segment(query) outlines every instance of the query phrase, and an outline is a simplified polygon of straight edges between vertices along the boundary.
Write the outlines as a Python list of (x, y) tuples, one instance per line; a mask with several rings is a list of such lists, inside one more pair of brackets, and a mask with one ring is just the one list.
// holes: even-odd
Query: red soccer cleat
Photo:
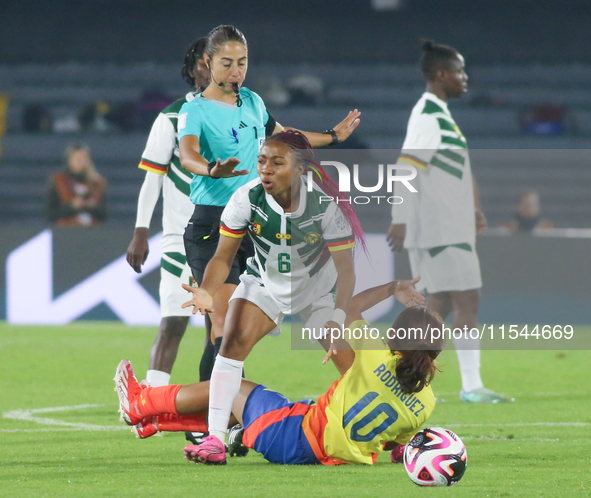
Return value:
[(133, 368), (131, 364), (128, 360), (122, 360), (117, 368), (114, 380), (115, 386), (119, 399), (119, 410), (121, 420), (132, 426), (139, 424), (144, 418), (135, 405), (136, 400), (142, 390), (146, 388), (140, 386), (134, 374)]
[(144, 439), (152, 436), (158, 432), (157, 421), (157, 417), (153, 416), (144, 419), (139, 423), (133, 426), (132, 429), (137, 438)]
[(226, 465), (225, 445), (216, 437), (211, 435), (206, 437), (201, 445), (187, 445), (184, 449), (185, 458), (196, 463), (203, 463), (209, 465)]

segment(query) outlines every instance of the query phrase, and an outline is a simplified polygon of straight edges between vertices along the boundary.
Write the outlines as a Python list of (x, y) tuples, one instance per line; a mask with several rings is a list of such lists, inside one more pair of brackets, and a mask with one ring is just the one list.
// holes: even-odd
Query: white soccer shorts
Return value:
[(457, 244), (462, 247), (448, 246), (443, 249), (439, 248), (424, 249), (408, 248), (412, 277), (421, 276), (421, 281), (415, 286), (419, 292), (425, 291), (429, 293), (452, 291), (464, 291), (482, 288), (482, 284), (479, 260), (473, 244), (467, 251), (468, 244)]
[(192, 280), (191, 271), (187, 263), (176, 262), (172, 262), (165, 252), (163, 256), (161, 266), (161, 276), (159, 290), (161, 314), (162, 317), (177, 316), (184, 316), (188, 317), (192, 316), (193, 306), (184, 309), (180, 306), (191, 299), (191, 293), (182, 288), (183, 283), (190, 285)]
[[(281, 327), (283, 320), (286, 315), (281, 311), (279, 306), (271, 296), (267, 289), (262, 284), (262, 280), (258, 277), (244, 273), (240, 277), (240, 283), (230, 299), (230, 301), (239, 298), (247, 300), (258, 306), (269, 318), (275, 322), (276, 326), (268, 335), (275, 337), (279, 336), (281, 332)], [(325, 323), (331, 319), (334, 312), (335, 303), (333, 294), (329, 293), (317, 300), (300, 311), (299, 315), (305, 327), (318, 329), (324, 326)]]

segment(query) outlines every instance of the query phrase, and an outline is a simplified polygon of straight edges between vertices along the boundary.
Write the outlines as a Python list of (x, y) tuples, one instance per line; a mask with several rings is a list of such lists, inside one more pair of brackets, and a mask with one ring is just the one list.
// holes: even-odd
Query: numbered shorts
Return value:
[[(280, 335), (283, 320), (286, 315), (281, 310), (280, 306), (271, 295), (264, 285), (260, 277), (250, 274), (245, 273), (240, 276), (240, 283), (230, 299), (230, 302), (235, 299), (244, 299), (251, 302), (260, 308), (271, 320), (275, 322), (276, 326), (268, 335), (275, 337)], [(324, 324), (331, 319), (334, 312), (335, 303), (333, 294), (329, 293), (309, 305), (298, 313), (305, 327), (317, 329), (323, 328)]]
[(433, 293), (449, 291), (464, 291), (482, 288), (482, 284), (479, 260), (474, 245), (468, 243), (424, 249), (408, 248), (412, 277), (421, 276), (421, 280), (416, 286), (417, 290), (421, 291), (425, 290), (429, 293)]
[[(202, 282), (205, 268), (216, 252), (220, 236), (219, 232), (220, 218), (225, 207), (196, 205), (195, 210), (185, 230), (183, 239), (188, 263), (195, 281), (199, 284)], [(240, 276), (246, 269), (246, 260), (254, 254), (254, 249), (249, 237), (244, 237), (233, 263), (228, 277), (225, 283), (238, 285)]]
[(179, 252), (168, 252), (162, 254), (161, 265), (161, 275), (159, 291), (160, 299), (161, 317), (178, 316), (182, 316), (191, 317), (193, 308), (191, 307), (184, 309), (180, 306), (191, 299), (190, 293), (182, 288), (182, 283), (192, 285), (191, 272), (189, 266), (187, 265), (185, 255)]
[(244, 432), (243, 443), (247, 446), (262, 454), (264, 458), (273, 463), (286, 464), (320, 464), (313, 451), (303, 431), (302, 422), (313, 401), (307, 400), (292, 403), (282, 395), (259, 384), (250, 394), (246, 402), (243, 413)]

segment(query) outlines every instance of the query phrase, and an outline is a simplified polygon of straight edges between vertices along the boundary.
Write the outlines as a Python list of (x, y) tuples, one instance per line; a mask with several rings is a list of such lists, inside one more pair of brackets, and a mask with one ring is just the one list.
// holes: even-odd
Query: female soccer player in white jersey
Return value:
[[(188, 324), (190, 313), (180, 307), (188, 296), (181, 285), (190, 281), (190, 270), (186, 262), (183, 234), (194, 207), (189, 197), (192, 173), (182, 168), (179, 159), (177, 133), (178, 114), (183, 104), (195, 98), (200, 89), (206, 87), (209, 81), (209, 72), (203, 61), (203, 53), (207, 42), (207, 38), (200, 38), (192, 43), (187, 50), (181, 74), (193, 90), (160, 111), (153, 125), (138, 167), (146, 171), (145, 178), (139, 194), (136, 227), (127, 252), (127, 261), (138, 274), (148, 255), (148, 231), (154, 210), (161, 192), (163, 197), (161, 278), (159, 291), (162, 317), (158, 333), (151, 350), (147, 380), (154, 387), (168, 384), (180, 343)], [(209, 380), (214, 359), (213, 343), (208, 340), (200, 365), (200, 381)], [(211, 323), (206, 318), (206, 331), (211, 332)]]
[[(475, 245), (476, 235), (484, 233), (487, 224), (478, 200), (476, 183), (473, 179), (466, 140), (453, 119), (447, 105), (448, 99), (460, 97), (468, 90), (464, 59), (454, 48), (427, 40), (423, 44), (422, 70), (426, 80), (426, 91), (413, 109), (399, 162), (412, 165), (419, 170), (414, 185), (418, 192), (405, 196), (405, 202), (392, 208), (392, 223), (387, 238), (398, 253), (403, 246), (408, 249), (412, 273), (423, 275), (419, 290), (427, 290), (427, 307), (438, 312), (445, 319), (453, 309), (453, 327), (469, 330), (477, 326), (477, 315), (479, 304), (479, 290), (482, 286), (479, 262)], [(510, 400), (484, 387), (480, 375), (480, 342), (472, 340), (454, 340), (462, 378), (461, 400), (466, 402), (487, 403), (502, 403)]]
[[(350, 204), (344, 203), (338, 206), (328, 199), (337, 195), (336, 185), (328, 179), (319, 187), (314, 183), (308, 189), (308, 179), (304, 174), (313, 157), (311, 145), (302, 132), (286, 131), (270, 136), (261, 149), (257, 165), (259, 177), (237, 190), (222, 213), (219, 243), (215, 254), (207, 266), (201, 288), (184, 287), (193, 293), (193, 299), (182, 306), (194, 306), (193, 312), (217, 312), (213, 297), (226, 279), (243, 237), (248, 232), (255, 246), (255, 256), (249, 260), (248, 269), (240, 278), (241, 282), (231, 298), (224, 328), (224, 339), (212, 373), (209, 410), (209, 435), (199, 448), (217, 455), (224, 442), (233, 401), (239, 392), (243, 362), (255, 344), (263, 337), (281, 325), (284, 316), (299, 313), (306, 327), (317, 329), (342, 327), (355, 284), (352, 248), (356, 238), (363, 241), (360, 225)], [(350, 364), (351, 360), (343, 350), (334, 360), (342, 374)], [(336, 296), (331, 293), (336, 281)], [(323, 344), (328, 350), (328, 339)]]
[[(204, 58), (210, 70), (211, 81), (207, 87), (190, 102), (186, 103), (180, 111), (179, 121), (180, 160), (183, 167), (195, 175), (191, 183), (191, 199), (196, 207), (184, 234), (187, 259), (197, 283), (201, 285), (204, 269), (215, 252), (219, 238), (219, 220), (224, 207), (236, 190), (258, 176), (255, 167), (259, 150), (266, 137), (284, 129), (268, 112), (264, 103), (257, 94), (242, 86), (247, 73), (248, 63), (247, 41), (242, 33), (233, 26), (223, 25), (212, 30), (208, 37)], [(218, 350), (229, 300), (239, 282), (239, 276), (244, 271), (246, 258), (252, 255), (252, 248), (246, 239), (239, 249), (226, 280), (213, 298), (216, 313), (211, 315), (216, 342)], [(313, 146), (329, 145), (345, 140), (359, 123), (359, 112), (355, 110), (333, 129), (323, 133), (304, 132)], [(238, 165), (244, 169), (235, 170)]]

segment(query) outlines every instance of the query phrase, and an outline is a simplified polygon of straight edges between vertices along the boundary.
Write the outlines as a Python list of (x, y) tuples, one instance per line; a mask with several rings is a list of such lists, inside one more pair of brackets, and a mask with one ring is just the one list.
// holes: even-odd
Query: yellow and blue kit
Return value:
[[(254, 389), (248, 399), (243, 412), (245, 431), (243, 439), (244, 444), (263, 454), (266, 459), (274, 463), (293, 464), (322, 464), (326, 465), (353, 464), (373, 464), (387, 442), (394, 441), (400, 444), (406, 444), (410, 438), (430, 416), (435, 406), (435, 398), (429, 385), (419, 392), (408, 395), (403, 393), (395, 376), (396, 364), (400, 356), (387, 350), (357, 350), (353, 365), (342, 377), (331, 385), (327, 393), (320, 397), (315, 404), (308, 400), (292, 403), (280, 394), (261, 386)], [(369, 324), (363, 320), (351, 324), (351, 328), (362, 327)]]

